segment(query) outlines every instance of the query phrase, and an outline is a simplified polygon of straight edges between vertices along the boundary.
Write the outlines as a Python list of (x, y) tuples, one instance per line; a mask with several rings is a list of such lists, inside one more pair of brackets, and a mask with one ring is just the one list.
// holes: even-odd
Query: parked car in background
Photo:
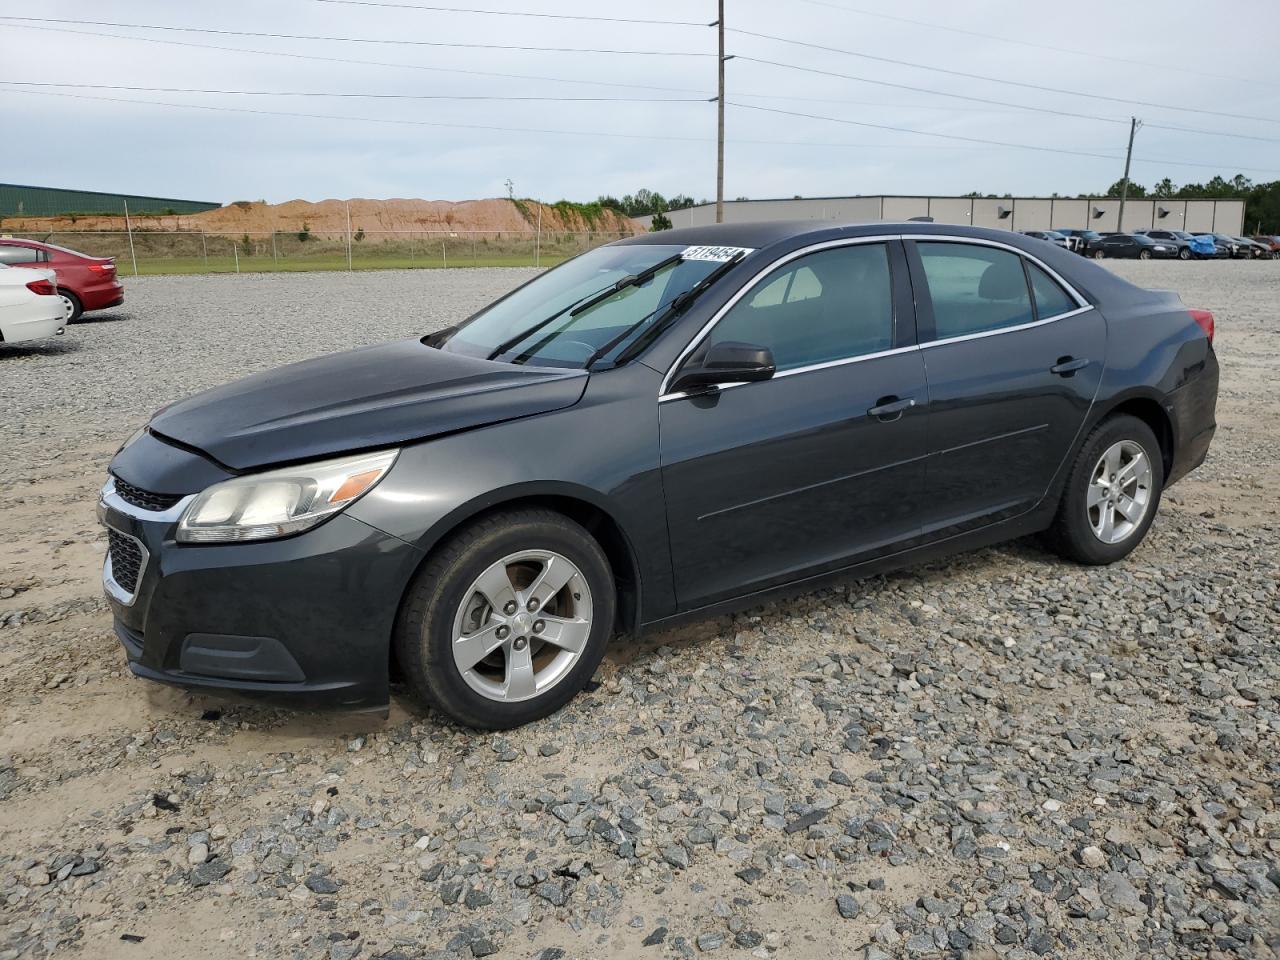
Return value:
[(1021, 231), (1024, 235), (1047, 241), (1066, 249), (1071, 249), (1073, 245), (1067, 236), (1057, 231), (1047, 230), (1025, 230)]
[(164, 407), (113, 457), (97, 510), (109, 533), (102, 577), (124, 656), (137, 677), (312, 706), (387, 709), (393, 663), (413, 694), (445, 715), (476, 728), (509, 728), (549, 715), (590, 681), (611, 638), (761, 604), (781, 591), (815, 588), (826, 576), (861, 576), (1045, 530), (1060, 556), (1086, 565), (1117, 562), (1144, 540), (1166, 488), (1202, 463), (1214, 433), (1218, 375), (1211, 313), (1187, 308), (1174, 293), (1144, 290), (1051, 244), (1007, 231), (928, 223), (834, 224), (816, 221), (725, 224), (643, 234), (597, 248), (540, 275), (453, 328), (267, 370)]
[(1094, 245), (1090, 254), (1094, 259), (1111, 258), (1133, 258), (1145, 260), (1156, 259), (1173, 259), (1178, 257), (1178, 248), (1172, 243), (1155, 240), (1142, 234), (1113, 233), (1104, 236)]
[(1250, 238), (1242, 237), (1236, 237), (1234, 238), (1248, 254), (1250, 258), (1255, 259), (1270, 258), (1271, 254), (1270, 247), (1257, 242)]
[(1102, 235), (1095, 230), (1067, 228), (1065, 229), (1057, 229), (1056, 232), (1060, 233), (1074, 241), (1074, 246), (1070, 247), (1075, 252), (1085, 256), (1091, 256), (1095, 245), (1102, 239)]
[(33, 240), (5, 237), (0, 237), (0, 262), (13, 266), (53, 270), (56, 274), (59, 293), (64, 309), (64, 318), (67, 323), (74, 322), (84, 313), (116, 306), (124, 302), (124, 288), (117, 276), (114, 258), (95, 257), (55, 245)]
[(1273, 259), (1280, 259), (1280, 236), (1257, 235), (1251, 238), (1256, 242), (1266, 247), (1271, 253)]
[(0, 342), (11, 343), (39, 339), (61, 335), (65, 328), (63, 307), (58, 295), (53, 271), (46, 269), (15, 268), (0, 263)]
[(1221, 255), (1231, 258), (1246, 258), (1250, 256), (1247, 250), (1234, 238), (1224, 234), (1211, 232), (1200, 232), (1195, 235), (1211, 238), (1218, 248)]
[(1133, 231), (1137, 235), (1145, 235), (1157, 241), (1174, 245), (1178, 251), (1178, 258), (1184, 260), (1213, 258), (1218, 251), (1211, 239), (1194, 235), (1185, 231), (1151, 229)]

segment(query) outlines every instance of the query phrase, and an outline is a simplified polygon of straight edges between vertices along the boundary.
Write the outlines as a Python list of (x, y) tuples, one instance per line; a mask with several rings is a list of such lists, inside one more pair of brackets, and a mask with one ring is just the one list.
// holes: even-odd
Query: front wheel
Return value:
[(1131, 415), (1117, 415), (1102, 421), (1087, 437), (1069, 474), (1059, 509), (1049, 533), (1049, 542), (1060, 555), (1084, 564), (1103, 565), (1121, 560), (1141, 543), (1154, 519), (1159, 504), (1164, 479), (1162, 453), (1158, 442), (1148, 424)]
[(1181, 260), (1186, 261), (1191, 259), (1192, 255), (1190, 248), (1184, 247), (1179, 250), (1178, 257)]
[(1097, 249), (1092, 252), (1091, 256), (1095, 259), (1099, 260), (1103, 259), (1105, 255), (1103, 250)]
[(485, 729), (509, 729), (540, 719), (563, 707), (589, 681), (600, 662), (613, 629), (616, 600), (615, 584), (606, 555), (587, 531), (563, 515), (544, 509), (521, 509), (492, 515), (463, 529), (428, 559), (411, 586), (397, 622), (395, 643), (400, 665), (413, 692), (425, 703), (465, 725)]
[(1139, 259), (1144, 260), (1150, 260), (1152, 256), (1151, 252), (1147, 250), (1143, 250), (1139, 252)]

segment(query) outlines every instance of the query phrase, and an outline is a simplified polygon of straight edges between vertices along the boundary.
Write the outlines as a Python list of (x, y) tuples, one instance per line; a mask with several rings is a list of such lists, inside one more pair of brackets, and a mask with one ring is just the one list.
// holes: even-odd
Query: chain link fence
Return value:
[(352, 233), (296, 232), (251, 232), (236, 236), (188, 231), (133, 229), (129, 231), (68, 231), (4, 234), (54, 244), (94, 256), (116, 258), (120, 275), (183, 274), (466, 267), (481, 266), (550, 266), (628, 234), (616, 232), (485, 231), (356, 231)]

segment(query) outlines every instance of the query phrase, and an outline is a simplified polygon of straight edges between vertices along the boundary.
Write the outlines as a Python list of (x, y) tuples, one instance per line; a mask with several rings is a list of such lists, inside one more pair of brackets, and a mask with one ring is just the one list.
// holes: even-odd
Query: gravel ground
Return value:
[(1177, 289), (1187, 303), (1215, 310), (1223, 372), (1218, 434), (1208, 464), (1170, 492), (1147, 542), (1125, 562), (1106, 570), (1066, 566), (1027, 540), (618, 645), (586, 694), (555, 718), (500, 736), (460, 730), (398, 699), (387, 721), (238, 707), (135, 681), (125, 672), (97, 581), (103, 547), (92, 506), (110, 452), (154, 408), (201, 387), (286, 361), (444, 326), (530, 275), (528, 270), (483, 270), (130, 280), (128, 304), (48, 345), (0, 346), (4, 543), (0, 545), (0, 960), (67, 953), (93, 957), (509, 958), (694, 957), (713, 952), (760, 957), (1268, 957), (1280, 952), (1279, 659), (1280, 447), (1280, 265), (1268, 263), (1131, 263), (1114, 268), (1143, 285)]

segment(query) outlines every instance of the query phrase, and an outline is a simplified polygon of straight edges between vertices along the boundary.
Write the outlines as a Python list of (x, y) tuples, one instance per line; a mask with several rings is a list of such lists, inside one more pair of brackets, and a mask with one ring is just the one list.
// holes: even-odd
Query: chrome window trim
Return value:
[[(900, 238), (897, 234), (847, 238), (838, 238), (809, 245), (777, 258), (766, 265), (740, 287), (738, 291), (708, 320), (670, 366), (665, 374), (659, 390), (659, 402), (678, 399), (688, 396), (684, 392), (668, 393), (669, 385), (679, 367), (701, 343), (720, 320), (750, 291), (768, 274), (792, 261), (808, 254), (832, 248), (870, 243), (885, 243)], [(862, 355), (779, 372), (772, 379), (869, 358), (874, 355)], [(739, 383), (719, 384), (721, 390), (743, 385)], [(909, 347), (887, 352), (898, 352), (916, 347)]]
[(1092, 304), (1067, 312), (1055, 315), (1051, 317), (1025, 323), (941, 339), (932, 340), (919, 345), (920, 349), (925, 350), (935, 347), (978, 339), (1035, 328), (1094, 310)]
[[(944, 242), (986, 246), (1004, 250), (1025, 258), (1040, 268), (1064, 289), (1077, 304), (1077, 309), (1027, 323), (943, 339), (795, 368), (776, 373), (770, 380), (943, 345), (1029, 329), (1085, 313), (1095, 308), (1071, 283), (1037, 256), (1013, 245), (996, 240), (945, 234), (897, 233), (827, 240), (801, 248), (770, 262), (747, 281), (703, 326), (667, 369), (659, 389), (658, 403), (686, 398), (690, 395), (685, 392), (668, 393), (668, 387), (676, 372), (689, 355), (694, 352), (719, 321), (768, 274), (794, 260), (811, 253), (837, 247), (894, 241)], [(718, 385), (720, 390), (743, 386), (744, 381)]]

